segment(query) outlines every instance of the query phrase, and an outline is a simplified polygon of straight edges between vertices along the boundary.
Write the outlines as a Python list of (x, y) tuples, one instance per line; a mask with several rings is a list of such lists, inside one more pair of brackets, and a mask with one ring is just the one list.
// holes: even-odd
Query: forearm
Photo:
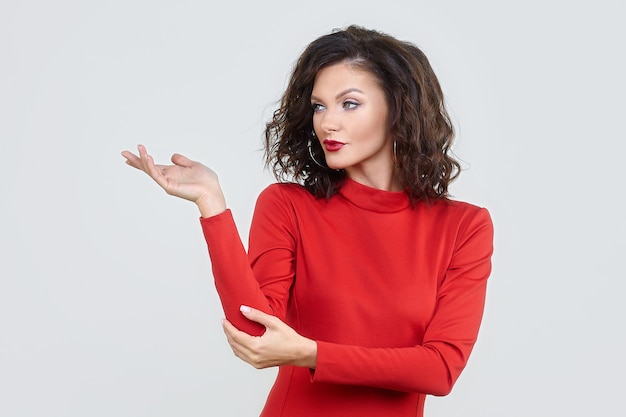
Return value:
[(240, 305), (247, 305), (284, 320), (287, 303), (294, 277), (294, 242), (290, 233), (285, 233), (284, 219), (286, 207), (275, 186), (270, 192), (264, 191), (259, 197), (252, 222), (249, 245), (251, 253), (247, 253), (242, 243), (231, 212), (223, 206), (215, 205), (207, 207), (199, 203), (199, 208), (210, 213), (221, 210), (221, 213), (201, 219), (201, 223), (211, 259), (216, 288), (220, 297), (226, 316), (237, 328), (253, 335), (264, 334), (264, 327), (248, 320), (239, 311)]
[(403, 348), (369, 348), (357, 346), (341, 345), (319, 342), (318, 349), (317, 365), (312, 381), (351, 385), (369, 386), (405, 392), (416, 392), (434, 395), (445, 395), (449, 393), (465, 363), (463, 358), (458, 357), (448, 362), (448, 355), (457, 356), (460, 352), (455, 352), (453, 347), (448, 347), (448, 352), (443, 353), (430, 346), (419, 346)]
[(221, 214), (201, 219), (204, 234), (208, 247), (216, 289), (220, 298), (226, 317), (239, 329), (253, 335), (261, 335), (264, 330), (263, 326), (248, 320), (240, 313), (239, 309), (242, 304), (247, 305), (271, 314), (272, 312), (268, 299), (262, 291), (251, 269), (248, 258), (237, 231), (230, 210), (225, 210)]

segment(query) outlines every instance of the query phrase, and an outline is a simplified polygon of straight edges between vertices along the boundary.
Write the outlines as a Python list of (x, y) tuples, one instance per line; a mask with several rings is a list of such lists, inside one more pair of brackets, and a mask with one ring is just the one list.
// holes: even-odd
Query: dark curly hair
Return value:
[(390, 35), (353, 25), (320, 37), (307, 46), (295, 64), (289, 83), (271, 120), (266, 124), (265, 137), (265, 156), (266, 166), (270, 167), (278, 181), (294, 181), (301, 184), (315, 196), (329, 198), (336, 193), (343, 183), (346, 175), (343, 170), (337, 171), (317, 165), (310, 156), (309, 145), (316, 160), (323, 163), (324, 155), (320, 144), (313, 136), (313, 111), (310, 100), (316, 75), (322, 68), (342, 62), (374, 74), (385, 94), (389, 111), (387, 122), (390, 135), (396, 142), (396, 161), (401, 183), (412, 203), (448, 198), (448, 186), (460, 173), (460, 163), (448, 154), (454, 137), (454, 130), (444, 104), (443, 92), (425, 54), (414, 44), (398, 40)]

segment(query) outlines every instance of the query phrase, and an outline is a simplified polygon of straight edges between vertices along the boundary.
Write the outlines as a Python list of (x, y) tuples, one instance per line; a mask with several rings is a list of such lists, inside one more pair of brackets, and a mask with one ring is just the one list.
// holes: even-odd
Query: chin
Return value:
[(337, 170), (345, 169), (345, 165), (344, 164), (336, 163), (336, 162), (334, 163), (330, 161), (326, 161), (326, 164), (330, 169)]
[(331, 169), (336, 170), (345, 169), (346, 167), (346, 163), (341, 161), (341, 158), (337, 158), (336, 155), (331, 155), (326, 157), (326, 155), (325, 154), (326, 159), (325, 160), (326, 165)]

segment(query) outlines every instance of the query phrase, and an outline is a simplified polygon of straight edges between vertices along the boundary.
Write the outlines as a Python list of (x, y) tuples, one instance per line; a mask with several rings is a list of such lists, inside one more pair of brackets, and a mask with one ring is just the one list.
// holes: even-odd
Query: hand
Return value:
[(290, 365), (315, 368), (317, 353), (317, 342), (300, 335), (286, 324), (276, 317), (246, 306), (241, 306), (241, 311), (246, 318), (259, 323), (266, 327), (266, 332), (261, 336), (251, 336), (236, 329), (229, 321), (224, 320), (223, 326), (228, 342), (236, 356), (258, 369), (268, 368), (273, 366)]
[(123, 151), (122, 155), (126, 160), (127, 164), (146, 173), (169, 194), (181, 198), (197, 203), (203, 217), (209, 217), (223, 212), (226, 208), (224, 197), (215, 172), (200, 163), (191, 160), (179, 154), (172, 155), (171, 160), (174, 165), (155, 165), (153, 159), (147, 152), (146, 148), (142, 145), (138, 145), (138, 156), (128, 151)]

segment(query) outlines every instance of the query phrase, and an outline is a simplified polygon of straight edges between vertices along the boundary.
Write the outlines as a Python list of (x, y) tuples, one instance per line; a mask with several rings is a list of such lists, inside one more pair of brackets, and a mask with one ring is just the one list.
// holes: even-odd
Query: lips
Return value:
[(340, 150), (346, 144), (338, 141), (326, 139), (323, 142), (325, 149), (330, 152), (334, 152)]

